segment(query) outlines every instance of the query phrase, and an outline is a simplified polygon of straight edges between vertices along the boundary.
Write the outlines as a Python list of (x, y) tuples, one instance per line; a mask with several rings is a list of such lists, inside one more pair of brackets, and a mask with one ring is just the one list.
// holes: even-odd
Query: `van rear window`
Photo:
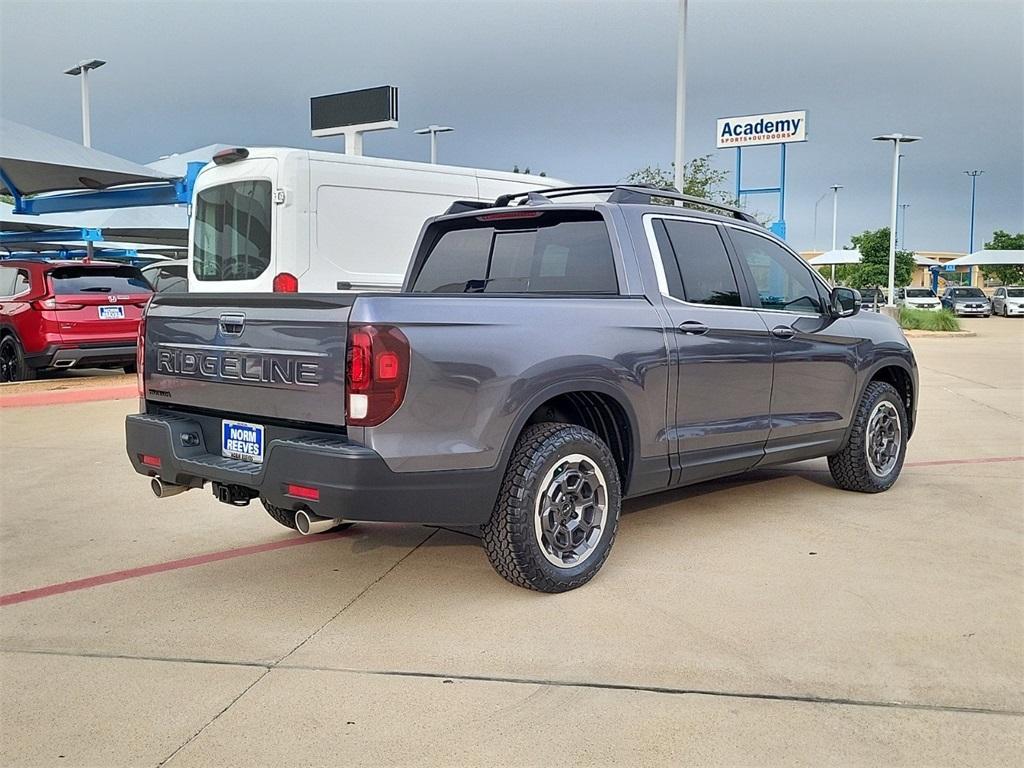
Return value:
[(202, 190), (197, 195), (195, 214), (195, 239), (193, 253), (193, 270), (197, 279), (203, 281), (251, 280), (258, 277), (269, 267), (271, 256), (271, 182), (264, 180), (251, 180), (218, 185)]
[(58, 267), (49, 273), (50, 282), (54, 293), (58, 295), (69, 295), (83, 293), (124, 294), (138, 294), (151, 293), (152, 289), (138, 268), (127, 266), (101, 267), (94, 266)]
[(606, 224), (597, 213), (584, 211), (540, 213), (536, 218), (516, 218), (488, 221), (484, 212), (480, 217), (454, 222), (459, 228), (449, 230), (440, 235), (420, 268), (412, 287), (413, 292), (424, 293), (571, 294), (618, 294), (618, 287), (611, 244)]

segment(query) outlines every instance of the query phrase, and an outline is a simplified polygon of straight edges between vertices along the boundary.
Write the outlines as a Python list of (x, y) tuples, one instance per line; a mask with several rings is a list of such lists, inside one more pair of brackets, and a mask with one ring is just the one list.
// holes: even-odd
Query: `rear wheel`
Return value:
[(832, 478), (841, 489), (877, 494), (890, 488), (899, 476), (905, 458), (909, 425), (904, 404), (895, 388), (885, 382), (873, 381), (868, 385), (855, 412), (852, 430), (846, 445), (841, 451), (827, 458)]
[[(266, 511), (275, 521), (284, 526), (293, 530), (297, 530), (295, 519), (295, 513), (284, 508), (278, 507), (261, 498), (260, 500)], [(344, 530), (350, 527), (355, 523), (349, 522), (343, 522), (330, 530), (334, 531)]]
[(23, 351), (16, 338), (10, 335), (5, 335), (0, 342), (0, 382), (11, 382), (32, 380), (36, 378), (36, 370), (26, 363)]
[(560, 423), (543, 423), (528, 427), (519, 438), (512, 454), (491, 518), (482, 528), (484, 548), (492, 565), (499, 574), (513, 584), (538, 591), (553, 593), (568, 591), (587, 583), (602, 566), (610, 551), (616, 534), (621, 504), (621, 494), (618, 468), (608, 448), (596, 434), (580, 426)]

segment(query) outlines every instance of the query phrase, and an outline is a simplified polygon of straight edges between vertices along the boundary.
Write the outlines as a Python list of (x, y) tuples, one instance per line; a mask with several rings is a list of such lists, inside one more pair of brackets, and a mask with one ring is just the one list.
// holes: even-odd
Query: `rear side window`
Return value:
[(675, 220), (662, 220), (655, 223), (655, 230), (664, 228), (657, 238), (670, 295), (692, 303), (723, 306), (741, 306), (741, 300), (737, 280), (717, 225)]
[(103, 267), (76, 266), (56, 268), (50, 272), (49, 277), (53, 292), (58, 295), (66, 295), (84, 293), (127, 294), (150, 293), (152, 289), (139, 269), (127, 266), (119, 267)]
[(198, 192), (195, 210), (195, 240), (193, 252), (194, 272), (198, 280), (205, 281), (251, 280), (258, 277), (269, 267), (271, 256), (271, 182), (264, 180), (253, 180), (213, 186)]
[(440, 236), (426, 258), (412, 286), (412, 291), (423, 293), (595, 294), (618, 294), (613, 254), (606, 224), (598, 215), (591, 212), (565, 212), (558, 214), (540, 214), (535, 218), (518, 218), (491, 222), (475, 220), (470, 228), (449, 230)]
[(0, 267), (0, 296), (9, 297), (17, 296), (28, 291), (30, 285), (28, 273), (26, 270), (9, 267)]

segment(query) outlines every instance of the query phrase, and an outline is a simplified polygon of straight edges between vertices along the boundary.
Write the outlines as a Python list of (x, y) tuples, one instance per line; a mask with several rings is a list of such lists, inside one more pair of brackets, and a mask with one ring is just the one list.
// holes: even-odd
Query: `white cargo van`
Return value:
[(190, 225), (189, 292), (322, 292), (399, 289), (422, 223), (429, 217), (442, 214), (455, 199), (492, 201), (499, 195), (566, 184), (546, 177), (285, 148), (239, 148), (220, 151), (197, 177)]

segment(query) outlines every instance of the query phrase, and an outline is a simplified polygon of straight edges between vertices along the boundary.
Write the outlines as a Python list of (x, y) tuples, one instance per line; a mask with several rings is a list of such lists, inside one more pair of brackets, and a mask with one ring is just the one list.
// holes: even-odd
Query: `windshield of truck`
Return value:
[(456, 229), (449, 229), (439, 237), (421, 267), (412, 287), (412, 292), (425, 293), (588, 294), (618, 294), (618, 288), (611, 245), (606, 225), (599, 215), (584, 211), (566, 211), (546, 213), (524, 211), (513, 214), (484, 214), (469, 220), (458, 220)]
[(197, 195), (195, 210), (195, 237), (193, 253), (193, 270), (197, 279), (203, 281), (251, 280), (260, 276), (269, 267), (271, 256), (271, 182), (264, 180), (251, 180), (218, 185), (200, 191)]
[(96, 293), (105, 294), (143, 294), (152, 292), (152, 289), (138, 268), (127, 266), (118, 266), (104, 267), (83, 265), (56, 268), (49, 273), (50, 282), (55, 295), (64, 295)]
[(952, 296), (955, 298), (985, 298), (984, 292), (978, 288), (956, 288), (952, 290)]
[(930, 298), (936, 295), (929, 289), (913, 289), (907, 288), (905, 294), (907, 298)]

